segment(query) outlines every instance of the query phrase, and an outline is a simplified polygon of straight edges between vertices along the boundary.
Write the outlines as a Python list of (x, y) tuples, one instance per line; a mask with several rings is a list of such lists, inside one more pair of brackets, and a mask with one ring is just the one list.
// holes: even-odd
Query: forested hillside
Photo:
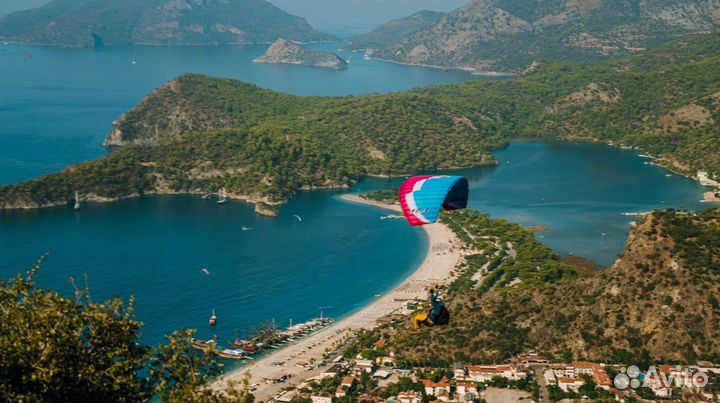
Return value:
[(659, 157), (659, 163), (691, 176), (701, 169), (718, 178), (720, 171), (720, 34), (714, 33), (687, 38), (648, 53), (599, 64), (558, 63), (541, 65), (536, 72), (514, 79), (498, 81), (472, 81), (455, 85), (431, 87), (404, 93), (335, 98), (303, 97), (280, 94), (233, 80), (193, 75), (182, 76), (150, 94), (138, 107), (121, 117), (106, 143), (123, 148), (110, 157), (70, 168), (63, 172), (15, 186), (0, 187), (1, 208), (30, 208), (67, 204), (78, 190), (86, 200), (106, 200), (152, 193), (206, 193), (224, 187), (237, 198), (272, 204), (284, 202), (301, 188), (347, 186), (365, 175), (404, 175), (450, 168), (478, 166), (494, 162), (489, 151), (517, 138), (532, 138), (603, 141), (618, 145), (641, 147)]
[(459, 276), (446, 290), (448, 305), (453, 319), (448, 326), (412, 332), (409, 322), (379, 330), (388, 340), (386, 349), (393, 351), (401, 362), (423, 365), (461, 362), (498, 362), (527, 351), (539, 352), (560, 361), (584, 360), (627, 363), (677, 362), (686, 363), (701, 359), (720, 359), (720, 333), (715, 325), (720, 319), (720, 304), (717, 297), (720, 285), (720, 210), (708, 210), (699, 214), (672, 211), (656, 212), (642, 218), (632, 230), (625, 250), (610, 269), (600, 272), (582, 272), (568, 269), (553, 252), (534, 241), (531, 232), (473, 211), (448, 213), (443, 219), (461, 238), (468, 255), (458, 269)]
[(70, 47), (85, 47), (118, 46), (132, 44), (159, 45), (212, 45), (234, 43), (265, 43), (274, 41), (280, 37), (304, 42), (336, 39), (314, 29), (302, 18), (288, 14), (265, 0), (207, 0), (203, 1), (175, 0), (54, 0), (38, 8), (16, 12), (0, 18), (0, 39), (11, 42)]

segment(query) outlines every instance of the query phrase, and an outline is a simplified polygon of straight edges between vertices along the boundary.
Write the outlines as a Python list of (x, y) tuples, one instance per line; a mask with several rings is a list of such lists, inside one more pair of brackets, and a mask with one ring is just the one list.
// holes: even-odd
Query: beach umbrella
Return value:
[(461, 176), (434, 175), (436, 176), (419, 176), (408, 179), (401, 187), (399, 195), (403, 213), (412, 226), (418, 226), (435, 223), (442, 210), (449, 210), (463, 209), (467, 207), (469, 191), (469, 185), (467, 179)]

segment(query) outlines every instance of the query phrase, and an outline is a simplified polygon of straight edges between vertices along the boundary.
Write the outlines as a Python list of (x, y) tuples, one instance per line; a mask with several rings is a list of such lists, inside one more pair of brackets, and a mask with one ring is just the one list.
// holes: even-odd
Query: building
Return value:
[(458, 382), (456, 385), (455, 394), (456, 398), (461, 401), (471, 401), (479, 397), (479, 393), (477, 385), (475, 384), (463, 382)]
[(380, 365), (381, 366), (390, 366), (394, 364), (395, 362), (394, 354), (391, 352), (389, 356), (377, 357), (375, 360), (376, 364)]
[(469, 380), (480, 383), (489, 382), (494, 378), (498, 377), (505, 378), (509, 380), (517, 380), (524, 379), (528, 376), (526, 372), (518, 369), (518, 368), (506, 365), (500, 365), (498, 366), (478, 366), (468, 367), (468, 374), (465, 380)]
[(547, 385), (557, 385), (557, 377), (552, 369), (549, 369), (544, 372), (543, 376)]
[(573, 378), (559, 378), (558, 381), (558, 387), (565, 392), (577, 392), (579, 388), (585, 385), (585, 381), (581, 379)]
[(328, 394), (319, 394), (315, 395), (316, 394), (312, 395), (311, 396), (312, 403), (332, 403), (332, 398), (333, 397)]
[(446, 399), (445, 401), (449, 400), (452, 384), (444, 378), (444, 379), (437, 383), (430, 380), (423, 380), (422, 383), (424, 384), (425, 390), (426, 395), (431, 396), (436, 396), (440, 400), (441, 395)]
[(601, 365), (596, 363), (582, 362), (576, 362), (571, 364), (557, 364), (551, 365), (549, 370), (546, 371), (544, 376), (546, 380), (550, 379), (550, 376), (547, 372), (552, 372), (552, 374), (556, 380), (561, 378), (572, 379), (577, 379), (584, 375), (591, 376), (596, 384), (600, 387), (608, 391), (613, 387), (613, 383), (610, 377)]
[(373, 374), (373, 378), (374, 377), (382, 379), (387, 379), (391, 376), (391, 372), (390, 372), (386, 370), (382, 369), (377, 371)]
[(574, 369), (576, 378), (582, 375), (588, 375), (592, 376), (595, 383), (600, 387), (604, 389), (609, 391), (613, 387), (613, 383), (606, 371), (600, 365), (596, 363), (580, 362), (576, 362), (571, 365)]
[(336, 391), (335, 396), (339, 398), (342, 397), (346, 396), (349, 390), (354, 386), (356, 381), (354, 377), (348, 376), (342, 379), (341, 383), (338, 387)]
[(540, 355), (534, 354), (527, 354), (525, 355), (518, 355), (516, 358), (516, 362), (523, 365), (538, 364), (548, 364), (549, 360), (545, 357)]
[(374, 368), (374, 361), (370, 360), (359, 359), (355, 361), (355, 365), (353, 367), (353, 373), (360, 375), (364, 372), (366, 372), (371, 374), (373, 372)]
[(418, 392), (413, 391), (409, 391), (407, 392), (401, 392), (398, 396), (398, 403), (421, 403), (422, 401), (422, 395)]

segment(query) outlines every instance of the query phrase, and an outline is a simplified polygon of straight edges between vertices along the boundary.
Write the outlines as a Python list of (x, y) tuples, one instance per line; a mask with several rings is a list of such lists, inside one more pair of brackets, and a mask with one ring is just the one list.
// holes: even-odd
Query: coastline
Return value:
[[(318, 375), (332, 364), (322, 365), (316, 368), (310, 363), (320, 363), (327, 354), (333, 357), (339, 354), (335, 351), (342, 347), (355, 330), (376, 328), (378, 319), (401, 310), (406, 300), (425, 299), (425, 285), (431, 283), (444, 283), (449, 280), (461, 257), (459, 250), (454, 250), (451, 245), (461, 245), (460, 241), (450, 229), (442, 223), (422, 227), (429, 238), (429, 245), (425, 258), (418, 268), (391, 291), (375, 300), (367, 306), (324, 329), (284, 348), (275, 351), (253, 363), (228, 373), (211, 387), (219, 387), (228, 381), (239, 382), (249, 375), (256, 401), (267, 401), (274, 396), (283, 388), (300, 383), (310, 377)], [(396, 212), (401, 212), (401, 207), (363, 199), (357, 195), (350, 194), (340, 196), (346, 202), (361, 204)], [(277, 379), (287, 377), (286, 381), (272, 384), (266, 383), (265, 379)]]

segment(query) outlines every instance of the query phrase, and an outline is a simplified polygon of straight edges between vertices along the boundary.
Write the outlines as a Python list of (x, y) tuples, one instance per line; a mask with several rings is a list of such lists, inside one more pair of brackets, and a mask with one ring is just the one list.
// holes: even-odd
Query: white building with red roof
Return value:
[(558, 381), (558, 387), (565, 392), (577, 392), (579, 388), (586, 384), (584, 380), (576, 378), (559, 378)]

